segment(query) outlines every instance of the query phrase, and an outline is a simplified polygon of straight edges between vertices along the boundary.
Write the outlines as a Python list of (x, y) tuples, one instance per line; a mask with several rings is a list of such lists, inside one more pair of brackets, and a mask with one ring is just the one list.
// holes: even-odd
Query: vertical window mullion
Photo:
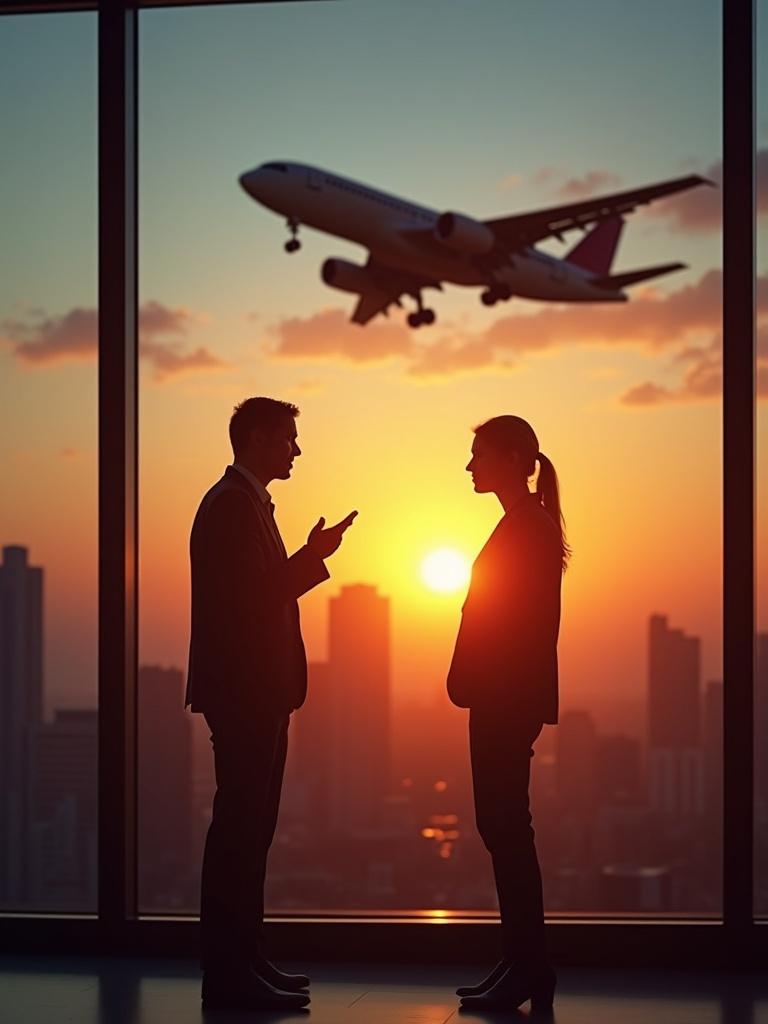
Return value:
[(723, 911), (729, 947), (733, 953), (749, 943), (753, 917), (753, 743), (755, 446), (755, 276), (754, 184), (755, 124), (754, 114), (755, 0), (729, 0), (723, 3), (723, 490), (724, 512), (724, 766)]
[(98, 901), (100, 920), (110, 932), (136, 913), (136, 723), (135, 690), (137, 635), (137, 485), (137, 406), (136, 119), (137, 14), (133, 4), (101, 0), (98, 13), (99, 263), (99, 810)]

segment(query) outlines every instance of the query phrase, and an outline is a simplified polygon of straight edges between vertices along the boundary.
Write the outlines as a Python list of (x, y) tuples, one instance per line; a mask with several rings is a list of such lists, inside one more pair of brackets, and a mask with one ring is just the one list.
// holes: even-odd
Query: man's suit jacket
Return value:
[(268, 506), (241, 472), (230, 465), (221, 479), (205, 494), (193, 522), (190, 543), (192, 610), (190, 653), (186, 700), (194, 711), (208, 712), (224, 708), (237, 712), (261, 711), (285, 714), (302, 705), (306, 695), (306, 657), (300, 629), (298, 597), (330, 576), (321, 558), (306, 545), (288, 558)]
[(559, 530), (534, 494), (524, 497), (501, 520), (475, 561), (448, 677), (448, 695), (457, 706), (484, 709), (508, 716), (520, 715), (556, 724), (558, 713), (558, 684), (557, 641), (560, 620), (561, 552)]

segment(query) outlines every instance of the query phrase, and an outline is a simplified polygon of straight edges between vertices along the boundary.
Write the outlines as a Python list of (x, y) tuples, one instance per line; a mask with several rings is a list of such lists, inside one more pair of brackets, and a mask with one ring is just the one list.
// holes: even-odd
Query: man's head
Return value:
[(300, 410), (293, 404), (265, 397), (252, 397), (236, 405), (229, 426), (229, 433), (235, 459), (250, 469), (265, 485), (274, 479), (289, 479), (293, 461), (301, 452), (296, 442), (297, 432), (295, 420)]

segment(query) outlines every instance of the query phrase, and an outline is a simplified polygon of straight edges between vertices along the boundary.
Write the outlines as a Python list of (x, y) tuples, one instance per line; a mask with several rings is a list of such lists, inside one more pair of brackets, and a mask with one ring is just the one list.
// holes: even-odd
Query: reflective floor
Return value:
[[(193, 962), (168, 960), (2, 957), (0, 961), (0, 1020), (13, 1024), (214, 1024), (242, 1024), (246, 1021), (292, 1022), (303, 1019), (316, 1024), (470, 1024), (527, 1019), (526, 1009), (512, 1014), (479, 1014), (459, 1011), (454, 986), (478, 980), (483, 971), (476, 968), (387, 967), (322, 965), (308, 970), (313, 979), (311, 1010), (293, 1014), (201, 1013), (198, 970)], [(764, 975), (675, 972), (634, 972), (561, 970), (554, 1014), (546, 1019), (561, 1024), (768, 1024), (768, 977)], [(286, 964), (286, 968), (306, 969), (308, 965)]]

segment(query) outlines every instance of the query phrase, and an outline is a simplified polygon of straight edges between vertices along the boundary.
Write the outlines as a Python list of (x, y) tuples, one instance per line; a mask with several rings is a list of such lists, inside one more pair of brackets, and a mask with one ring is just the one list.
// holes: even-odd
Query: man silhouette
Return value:
[(236, 406), (228, 427), (235, 460), (201, 501), (191, 532), (192, 622), (186, 705), (204, 714), (211, 731), (217, 786), (203, 860), (201, 895), (203, 1002), (204, 1008), (297, 1009), (309, 1003), (307, 976), (284, 974), (267, 959), (263, 937), (264, 889), (267, 855), (275, 831), (286, 753), (289, 716), (306, 698), (306, 659), (300, 628), (297, 598), (330, 576), (323, 561), (337, 550), (356, 511), (329, 529), (322, 517), (310, 531), (306, 545), (288, 558), (274, 516), (274, 508), (266, 486), (274, 479), (289, 479), (294, 459), (302, 453), (297, 445), (296, 405), (258, 396)]

